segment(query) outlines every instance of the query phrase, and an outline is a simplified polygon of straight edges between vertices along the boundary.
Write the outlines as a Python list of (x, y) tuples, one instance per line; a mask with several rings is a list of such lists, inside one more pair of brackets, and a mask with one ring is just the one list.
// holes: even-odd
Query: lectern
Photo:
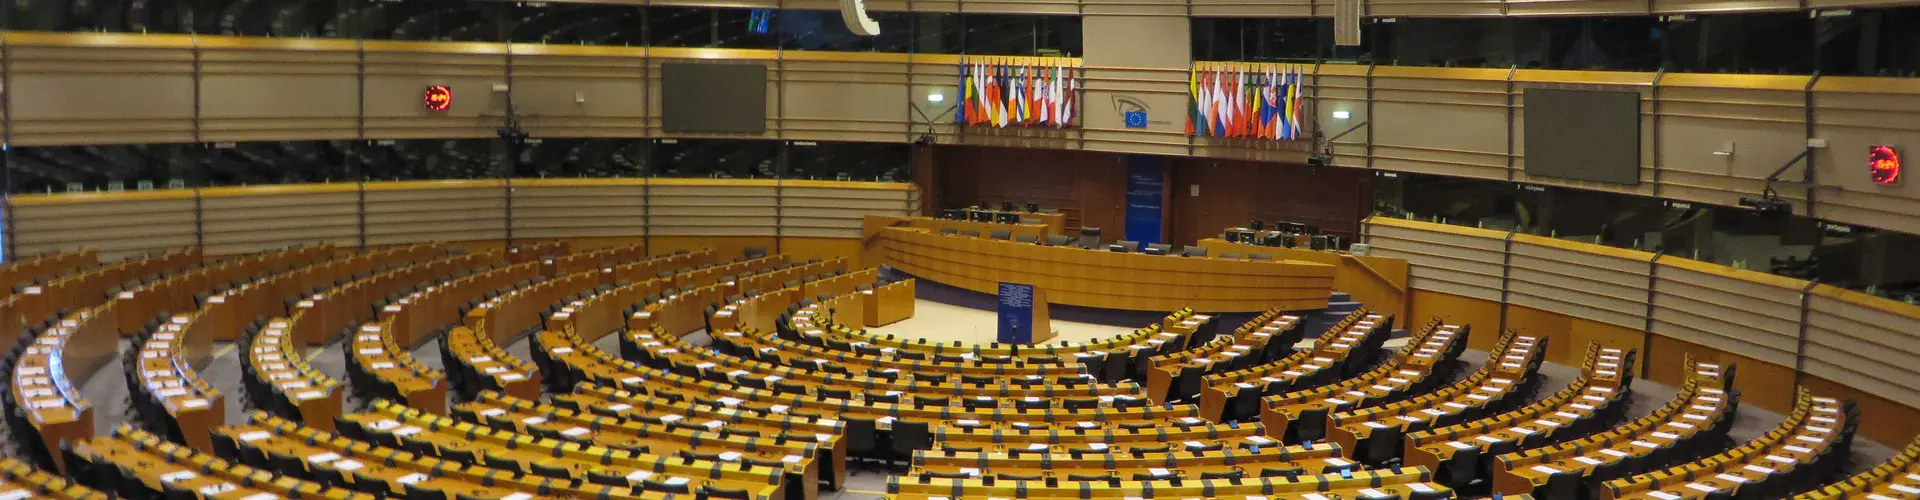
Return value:
[(1002, 282), (998, 288), (998, 324), (997, 341), (1001, 343), (1024, 345), (1044, 343), (1056, 335), (1050, 328), (1044, 290), (1029, 284)]

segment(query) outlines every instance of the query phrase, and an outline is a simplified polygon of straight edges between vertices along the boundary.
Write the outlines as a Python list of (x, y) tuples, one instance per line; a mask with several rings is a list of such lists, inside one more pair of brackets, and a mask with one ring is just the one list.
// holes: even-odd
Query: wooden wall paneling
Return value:
[[(1639, 350), (1644, 348), (1647, 335), (1643, 325), (1629, 327), (1595, 321), (1579, 317), (1573, 317), (1570, 322), (1570, 329), (1564, 337), (1557, 336), (1551, 341), (1559, 346), (1549, 346), (1549, 361), (1571, 366), (1581, 363), (1585, 348), (1589, 343), (1598, 342), (1605, 348), (1614, 348), (1624, 350)], [(1635, 364), (1646, 362), (1647, 353), (1641, 352)], [(1637, 366), (1623, 367), (1628, 370), (1638, 370)]]
[[(1751, 375), (1761, 371), (1777, 372), (1782, 366), (1787, 374), (1786, 386), (1791, 386), (1799, 333), (1800, 309), (1800, 291), (1806, 286), (1806, 282), (1753, 271), (1738, 270), (1685, 259), (1662, 259), (1656, 262), (1652, 333), (1756, 361), (1767, 366), (1741, 366), (1741, 386), (1771, 378)], [(1759, 384), (1756, 390), (1749, 390), (1746, 396), (1770, 409), (1790, 408), (1791, 392)]]
[(1502, 17), (1506, 2), (1500, 0), (1367, 0), (1365, 8), (1366, 15), (1384, 17)]
[(601, 47), (535, 44), (514, 44), (513, 49), (514, 105), (522, 118), (521, 126), (535, 137), (645, 137), (646, 131), (648, 83), (645, 47)]
[(1535, 235), (1515, 235), (1509, 274), (1509, 303), (1624, 327), (1643, 328), (1646, 322), (1648, 269), (1654, 254), (1582, 244), (1574, 244)]
[[(367, 137), (441, 138), (494, 138), (505, 117), (505, 93), (493, 91), (494, 85), (506, 85), (506, 45), (481, 43), (366, 41), (364, 106)], [(437, 112), (426, 109), (421, 98), (429, 85), (446, 85), (453, 91), (453, 102), (449, 110)]]
[(1806, 373), (1878, 395), (1904, 405), (1920, 407), (1920, 368), (1914, 367), (1913, 360), (1920, 355), (1920, 338), (1913, 332), (1920, 332), (1920, 307), (1876, 298), (1857, 292), (1823, 285), (1815, 287), (1810, 303), (1805, 366)]
[(1261, 1), (1237, 0), (1188, 0), (1190, 15), (1196, 17), (1277, 17), (1289, 18), (1332, 17), (1332, 9), (1315, 13), (1314, 0), (1283, 0)]
[(210, 255), (235, 254), (275, 249), (295, 244), (329, 243), (348, 248), (359, 246), (359, 186), (354, 183), (330, 184), (201, 189), (203, 252)]
[[(1506, 329), (1517, 331), (1523, 335), (1551, 338), (1544, 354), (1548, 360), (1560, 360), (1584, 354), (1585, 345), (1571, 346), (1572, 342), (1566, 342), (1571, 336), (1573, 317), (1558, 313), (1525, 306), (1509, 302), (1505, 307)], [(1492, 335), (1493, 329), (1482, 330), (1477, 327), (1473, 333), (1478, 334), (1484, 331)], [(1568, 355), (1567, 350), (1574, 350), (1576, 354)]]
[(1024, 15), (1040, 14), (1045, 15), (1079, 15), (1086, 4), (1086, 0), (963, 0), (965, 11), (971, 13), (1019, 14)]
[[(1756, 196), (1761, 192), (1765, 177), (1804, 150), (1806, 128), (1805, 89), (1810, 77), (1803, 76), (1669, 74), (1662, 77), (1660, 96), (1661, 193), (1663, 197), (1733, 206), (1741, 196)], [(1801, 206), (1795, 209), (1804, 214), (1803, 189), (1781, 189), (1779, 194)], [(1782, 178), (1798, 182), (1804, 164), (1785, 173)], [(1728, 142), (1734, 143), (1733, 155), (1716, 155)]]
[(1892, 7), (1904, 6), (1911, 4), (1898, 0), (1810, 0), (1806, 2), (1806, 7), (1816, 9), (1847, 8)]
[(1710, 13), (1736, 13), (1797, 10), (1802, 8), (1800, 2), (1792, 0), (1651, 0), (1653, 14)]
[[(1080, 15), (1183, 17), (1187, 15), (1187, 7), (1185, 2), (1168, 2), (1149, 0), (1080, 0)], [(974, 12), (976, 2), (984, 1), (991, 2), (998, 0), (961, 0), (965, 12)]]
[(647, 235), (647, 179), (595, 179), (514, 179), (512, 193), (512, 226), (515, 239), (532, 238), (634, 237)]
[[(1171, 155), (1185, 155), (1188, 151), (1188, 139), (1185, 135), (1189, 73), (1186, 69), (1091, 67), (1086, 70), (1082, 86), (1085, 90), (1077, 111), (1084, 137), (1084, 149), (1116, 152)], [(1125, 127), (1124, 112), (1135, 106), (1143, 106), (1148, 116), (1148, 127), (1137, 129)]]
[(648, 186), (650, 234), (654, 236), (775, 236), (777, 221), (775, 180), (754, 181), (735, 180), (724, 186), (705, 179), (651, 179)]
[(1584, 16), (1607, 15), (1627, 15), (1646, 14), (1648, 10), (1648, 2), (1641, 0), (1504, 0), (1506, 15), (1521, 16)]
[[(1313, 94), (1312, 108), (1316, 122), (1329, 138), (1363, 123), (1371, 125), (1368, 66), (1332, 64), (1321, 64), (1314, 67), (1310, 90)], [(1333, 166), (1363, 168), (1369, 165), (1366, 129), (1359, 129), (1330, 144), (1334, 157)], [(1350, 116), (1345, 120), (1334, 119), (1332, 113), (1336, 111), (1347, 111)]]
[(399, 244), (438, 241), (504, 240), (506, 236), (506, 202), (503, 180), (376, 182), (365, 183), (365, 220), (367, 245)]
[(1106, 153), (1000, 148), (969, 148), (940, 148), (942, 199), (934, 204), (938, 207), (964, 207), (983, 201), (997, 206), (1003, 201), (1022, 206), (1029, 202), (1064, 212), (1069, 233), (1082, 226), (1101, 227), (1107, 240), (1117, 240), (1124, 231), (1125, 164), (1123, 156)]
[(155, 251), (192, 247), (196, 243), (195, 226), (195, 202), (190, 190), (160, 192), (104, 193), (72, 194), (33, 198), (17, 197), (13, 199), (12, 232), (14, 251), (21, 255), (35, 255), (65, 250), (98, 249), (101, 260), (113, 260)]
[[(782, 68), (780, 51), (774, 50), (674, 48), (658, 47), (649, 49), (646, 69), (647, 109), (651, 110), (647, 116), (646, 127), (648, 136), (661, 137), (742, 139), (779, 139), (783, 124), (779, 120), (782, 98), (782, 80), (786, 75)], [(759, 134), (710, 134), (666, 133), (662, 127), (661, 77), (661, 66), (666, 63), (697, 62), (727, 64), (759, 64), (767, 67), (766, 111), (766, 132)]]
[[(1502, 305), (1496, 300), (1469, 297), (1428, 290), (1410, 289), (1408, 293), (1410, 305), (1409, 317), (1396, 321), (1396, 328), (1412, 324), (1421, 324), (1433, 318), (1441, 318), (1446, 324), (1471, 325), (1475, 333), (1468, 337), (1468, 347), (1487, 351), (1496, 343), (1501, 325)], [(1558, 337), (1551, 342), (1560, 342)]]
[[(1818, 215), (1822, 218), (1911, 233), (1920, 233), (1920, 195), (1920, 183), (1909, 178), (1893, 185), (1876, 184), (1869, 178), (1866, 157), (1870, 145), (1893, 145), (1910, 162), (1920, 157), (1920, 123), (1911, 118), (1920, 115), (1920, 80), (1894, 78), (1823, 77), (1816, 81), (1814, 99), (1815, 136), (1829, 140), (1828, 147), (1814, 152), (1817, 168), (1816, 179), (1822, 186), (1839, 186), (1834, 189), (1824, 189), (1816, 194)], [(1801, 170), (1797, 168), (1789, 172), (1797, 175)]]
[(10, 94), (11, 146), (194, 142), (194, 55), (192, 38), (184, 35), (70, 34), (8, 32), (9, 78), (5, 91)]
[(801, 186), (784, 186), (780, 189), (781, 233), (782, 237), (829, 238), (861, 238), (862, 219), (868, 215), (911, 216), (906, 196), (911, 192), (902, 185), (874, 183), (870, 186), (855, 187)]
[[(1294, 221), (1319, 225), (1322, 231), (1352, 240), (1357, 236), (1364, 207), (1370, 205), (1370, 175), (1364, 171), (1352, 169), (1318, 169), (1297, 165), (1192, 158), (1176, 159), (1166, 189), (1172, 200), (1164, 217), (1171, 223), (1171, 242), (1189, 245), (1203, 238), (1216, 237), (1227, 227), (1242, 226), (1255, 219), (1267, 222)], [(1199, 196), (1192, 196), (1194, 186), (1198, 186)]]
[(1370, 124), (1373, 141), (1374, 168), (1402, 171), (1504, 180), (1508, 178), (1506, 157), (1507, 139), (1503, 133), (1489, 133), (1506, 129), (1506, 80), (1509, 70), (1490, 69), (1380, 67), (1373, 74), (1373, 106)]
[(1411, 288), (1435, 291), (1496, 302), (1501, 299), (1506, 233), (1492, 230), (1418, 223), (1388, 218), (1377, 217), (1369, 219), (1367, 242), (1373, 245), (1374, 255), (1406, 259), (1411, 266)]
[(1818, 395), (1844, 400), (1852, 400), (1859, 406), (1862, 417), (1858, 434), (1881, 443), (1892, 443), (1909, 442), (1920, 433), (1920, 418), (1916, 418), (1914, 407), (1891, 400), (1881, 394), (1865, 389), (1853, 387), (1816, 376), (1806, 376), (1801, 386)]
[[(820, 61), (801, 59), (814, 54), (788, 52), (787, 58), (782, 61), (782, 97), (785, 107), (781, 111), (782, 137), (793, 140), (899, 142), (910, 133), (912, 100), (924, 101), (927, 93), (911, 94), (905, 55), (874, 53), (826, 54), (842, 60)], [(944, 95), (954, 95), (954, 91), (943, 91)]]
[[(1515, 70), (1513, 78), (1513, 161), (1512, 181), (1628, 194), (1651, 195), (1657, 190), (1653, 183), (1655, 178), (1654, 121), (1658, 119), (1652, 112), (1651, 90), (1655, 75), (1651, 73), (1580, 71)], [(1542, 177), (1530, 177), (1525, 170), (1525, 90), (1533, 87), (1620, 91), (1631, 91), (1641, 94), (1640, 158), (1639, 185), (1630, 186)]]
[(1202, 311), (1242, 312), (1259, 311), (1278, 306), (1294, 309), (1324, 302), (1333, 281), (1333, 266), (1299, 261), (1226, 261), (1214, 259), (1194, 259), (1040, 246), (885, 228), (879, 235), (887, 263), (916, 276), (983, 293), (991, 293), (1001, 281), (1018, 280), (1044, 288), (1050, 300), (1061, 304), (1136, 310), (1164, 310), (1190, 305)]
[(209, 142), (272, 141), (328, 139), (335, 140), (358, 138), (359, 43), (349, 40), (259, 39), (232, 37), (208, 37), (200, 40), (201, 76), (199, 81), (201, 141)]

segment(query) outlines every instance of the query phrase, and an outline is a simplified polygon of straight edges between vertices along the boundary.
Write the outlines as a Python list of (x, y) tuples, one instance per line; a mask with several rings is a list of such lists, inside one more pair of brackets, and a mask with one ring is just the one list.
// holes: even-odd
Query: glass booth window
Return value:
[(15, 147), (7, 149), (9, 192), (14, 193), (47, 193), (155, 189), (192, 186), (196, 163), (193, 151), (205, 147), (197, 144), (133, 144), (48, 147)]
[(741, 179), (777, 177), (779, 172), (780, 141), (765, 140), (683, 139), (662, 139), (654, 145), (652, 165), (656, 166), (652, 171), (655, 177), (709, 178), (728, 178)]
[(507, 150), (503, 142), (495, 139), (469, 139), (447, 140), (424, 139), (420, 140), (385, 140), (360, 143), (351, 153), (356, 156), (364, 178), (371, 181), (446, 179), (470, 179), (500, 177), (506, 172)]
[(552, 178), (626, 178), (646, 176), (649, 141), (638, 139), (581, 139), (548, 138), (529, 140), (527, 146), (521, 150), (516, 177)]
[(511, 41), (521, 43), (608, 45), (638, 45), (644, 43), (645, 20), (643, 7), (560, 3), (523, 4), (515, 9), (511, 17), (512, 31)]
[(789, 165), (784, 178), (856, 181), (905, 182), (911, 179), (911, 148), (908, 144), (878, 143), (795, 141), (788, 147)]

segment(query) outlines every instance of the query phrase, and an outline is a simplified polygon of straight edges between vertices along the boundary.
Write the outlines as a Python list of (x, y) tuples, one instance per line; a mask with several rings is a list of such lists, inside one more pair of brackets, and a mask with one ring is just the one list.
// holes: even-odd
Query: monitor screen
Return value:
[(768, 70), (764, 64), (749, 64), (670, 62), (661, 65), (662, 129), (667, 132), (712, 133), (765, 133), (768, 115), (766, 104)]

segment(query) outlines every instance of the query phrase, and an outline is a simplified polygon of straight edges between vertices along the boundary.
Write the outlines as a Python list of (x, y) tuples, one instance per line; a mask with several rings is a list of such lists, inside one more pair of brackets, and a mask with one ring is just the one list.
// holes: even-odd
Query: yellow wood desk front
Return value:
[(869, 223), (868, 233), (869, 262), (882, 262), (920, 278), (983, 293), (996, 293), (999, 282), (1019, 282), (1045, 288), (1052, 304), (1131, 310), (1167, 311), (1187, 306), (1206, 312), (1258, 312), (1277, 307), (1288, 311), (1324, 308), (1334, 282), (1335, 266), (1294, 260), (1253, 261), (1121, 253), (937, 234), (914, 228), (892, 227)]

